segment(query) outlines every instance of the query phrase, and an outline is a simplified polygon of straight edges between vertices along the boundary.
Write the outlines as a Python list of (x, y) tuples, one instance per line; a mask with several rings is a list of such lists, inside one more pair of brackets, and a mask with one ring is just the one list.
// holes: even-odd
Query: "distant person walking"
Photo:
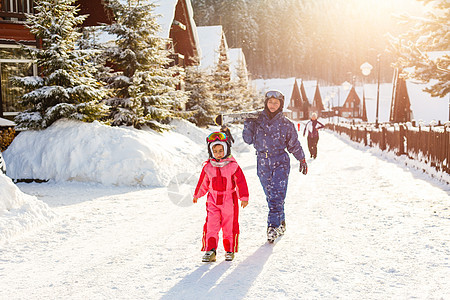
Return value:
[(317, 120), (317, 114), (313, 113), (311, 117), (311, 119), (306, 125), (303, 135), (304, 137), (306, 134), (306, 132), (308, 132), (307, 141), (310, 154), (310, 157), (315, 159), (317, 156), (317, 146), (319, 138), (319, 134), (318, 130), (324, 128), (325, 126)]

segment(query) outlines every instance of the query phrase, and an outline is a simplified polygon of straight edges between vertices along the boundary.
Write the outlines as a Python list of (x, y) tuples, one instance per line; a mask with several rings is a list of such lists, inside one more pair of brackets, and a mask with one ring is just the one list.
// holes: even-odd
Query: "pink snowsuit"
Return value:
[(238, 246), (239, 226), (238, 219), (239, 211), (238, 198), (242, 201), (248, 201), (248, 189), (245, 177), (241, 169), (236, 161), (232, 156), (217, 162), (213, 159), (208, 160), (203, 168), (194, 194), (195, 199), (203, 196), (208, 192), (206, 205), (207, 215), (203, 231), (202, 246), (202, 251), (208, 251), (212, 249), (217, 249), (220, 228), (222, 228), (224, 249), (228, 252), (238, 252)]

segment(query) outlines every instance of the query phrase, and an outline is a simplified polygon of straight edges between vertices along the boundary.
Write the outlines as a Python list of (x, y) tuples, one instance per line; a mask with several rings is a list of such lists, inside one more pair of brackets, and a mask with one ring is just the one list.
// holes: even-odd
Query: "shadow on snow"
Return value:
[(265, 264), (273, 251), (273, 245), (265, 244), (258, 248), (255, 252), (243, 261), (229, 274), (225, 278), (219, 282), (218, 281), (227, 270), (232, 266), (233, 262), (228, 262), (224, 261), (211, 269), (211, 264), (205, 264), (201, 266), (196, 270), (185, 277), (167, 292), (161, 299), (213, 299), (221, 298), (225, 296), (229, 298), (239, 299), (245, 296), (262, 270)]

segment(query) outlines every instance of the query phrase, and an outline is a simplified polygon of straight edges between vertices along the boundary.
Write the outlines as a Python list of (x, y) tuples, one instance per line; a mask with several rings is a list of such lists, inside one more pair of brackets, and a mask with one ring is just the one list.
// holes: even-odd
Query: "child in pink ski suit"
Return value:
[(202, 246), (202, 251), (207, 251), (202, 261), (215, 261), (215, 256), (218, 243), (220, 229), (222, 229), (223, 237), (223, 245), (226, 252), (225, 260), (232, 260), (234, 257), (234, 253), (238, 251), (238, 239), (239, 231), (238, 216), (239, 212), (238, 199), (240, 199), (242, 208), (247, 207), (248, 201), (248, 189), (245, 177), (241, 169), (235, 159), (231, 156), (230, 151), (231, 145), (226, 134), (219, 132), (214, 132), (208, 136), (207, 141), (210, 159), (204, 164), (194, 195), (193, 202), (196, 204), (198, 199), (208, 193), (206, 205), (207, 211), (207, 216), (203, 231)]

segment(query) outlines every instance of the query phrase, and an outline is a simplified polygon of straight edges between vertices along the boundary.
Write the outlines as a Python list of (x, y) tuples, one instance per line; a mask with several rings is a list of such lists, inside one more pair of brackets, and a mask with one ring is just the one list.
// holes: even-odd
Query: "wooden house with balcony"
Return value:
[[(19, 106), (19, 100), (24, 91), (17, 87), (13, 87), (10, 82), (10, 77), (37, 75), (37, 68), (29, 55), (21, 50), (19, 43), (31, 46), (39, 47), (39, 44), (26, 26), (26, 13), (34, 14), (33, 0), (0, 0), (0, 84), (0, 117), (12, 118), (25, 108)], [(155, 14), (161, 15), (158, 20), (161, 26), (161, 37), (170, 39), (169, 48), (173, 49), (172, 58), (175, 64), (182, 66), (196, 64), (196, 57), (200, 55), (199, 45), (196, 27), (193, 17), (192, 5), (190, 0), (156, 0)], [(98, 25), (102, 23), (110, 24), (114, 21), (111, 12), (106, 9), (102, 0), (76, 0), (80, 8), (80, 14), (89, 14), (83, 25), (85, 27)]]

